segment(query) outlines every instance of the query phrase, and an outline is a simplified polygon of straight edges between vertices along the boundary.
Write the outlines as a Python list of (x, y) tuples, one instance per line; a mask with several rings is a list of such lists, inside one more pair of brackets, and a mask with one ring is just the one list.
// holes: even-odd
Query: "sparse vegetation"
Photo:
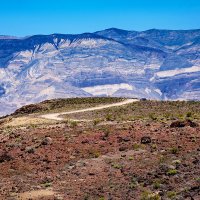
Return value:
[(135, 160), (134, 159), (131, 155), (128, 159), (131, 161), (131, 160)]
[(66, 115), (66, 117), (70, 117), (74, 119), (84, 119), (93, 120), (97, 119), (103, 121), (119, 121), (117, 122), (126, 121), (132, 121), (139, 120), (159, 122), (165, 122), (176, 120), (185, 120), (185, 117), (193, 121), (200, 119), (199, 106), (199, 102), (185, 102), (179, 101), (175, 102), (163, 101), (164, 102), (158, 101), (140, 101), (121, 107), (114, 107), (101, 110), (88, 112), (86, 113), (82, 113), (81, 115), (77, 114)]
[(94, 122), (94, 126), (95, 126), (101, 122), (101, 120), (99, 119), (94, 119), (93, 124)]
[(89, 153), (90, 154), (92, 158), (97, 158), (102, 154), (97, 150), (90, 150)]
[(169, 191), (167, 192), (167, 196), (169, 199), (173, 199), (172, 200), (176, 198), (177, 194), (177, 193), (173, 191)]
[(114, 163), (113, 162), (112, 167), (116, 169), (121, 169), (123, 167), (118, 163)]
[(96, 106), (99, 105), (113, 103), (118, 102), (123, 100), (122, 98), (106, 97), (96, 97), (94, 98), (91, 97), (87, 98), (72, 98), (62, 99), (46, 100), (38, 104), (33, 104), (25, 106), (17, 110), (16, 111), (13, 115), (14, 116), (18, 116), (30, 114), (35, 113), (39, 113), (60, 112), (83, 108)]
[(49, 182), (45, 182), (47, 183), (43, 183), (42, 186), (46, 188), (51, 187), (52, 184)]
[[(3, 121), (0, 125), (0, 175), (2, 178), (0, 181), (0, 199), (10, 199), (13, 193), (20, 194), (26, 191), (35, 191), (42, 189), (45, 191), (56, 191), (56, 195), (69, 199), (85, 199), (89, 200), (98, 199), (133, 199), (137, 200), (184, 199), (186, 195), (193, 195), (194, 199), (198, 199), (198, 194), (200, 179), (199, 177), (200, 171), (198, 166), (199, 162), (199, 145), (200, 141), (199, 134), (200, 127), (199, 102), (168, 102), (148, 101), (137, 102), (127, 105), (89, 112), (79, 113), (67, 116), (65, 121), (51, 121), (39, 118), (37, 116), (39, 112), (32, 115), (15, 116), (3, 119)], [(69, 105), (65, 104), (65, 109), (75, 109), (86, 106), (88, 103)], [(76, 120), (83, 119), (87, 119), (84, 121), (73, 121), (72, 119)], [(62, 108), (54, 107), (55, 109), (62, 110)]]
[(174, 147), (172, 148), (170, 148), (170, 152), (173, 154), (177, 154), (178, 152), (178, 148)]
[(160, 195), (152, 192), (146, 191), (145, 190), (142, 194), (141, 200), (160, 200), (161, 199)]
[(153, 188), (157, 190), (158, 189), (159, 189), (161, 185), (161, 181), (159, 180), (155, 180), (153, 184)]
[(186, 116), (187, 118), (191, 118), (192, 116), (192, 112), (187, 112)]
[(137, 151), (141, 148), (141, 145), (137, 143), (134, 143), (133, 145), (133, 149)]
[(177, 174), (179, 172), (175, 169), (170, 169), (167, 171), (167, 175), (172, 176)]

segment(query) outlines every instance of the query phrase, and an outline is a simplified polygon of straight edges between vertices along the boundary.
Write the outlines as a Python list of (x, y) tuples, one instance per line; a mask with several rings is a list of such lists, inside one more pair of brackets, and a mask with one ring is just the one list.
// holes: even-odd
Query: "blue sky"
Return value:
[(66, 33), (75, 33), (92, 32), (108, 28), (113, 27), (129, 30), (145, 30), (153, 28), (164, 29), (195, 29), (200, 28), (200, 0), (8, 0), (0, 2), (0, 35), (12, 35), (21, 36), (37, 34)]

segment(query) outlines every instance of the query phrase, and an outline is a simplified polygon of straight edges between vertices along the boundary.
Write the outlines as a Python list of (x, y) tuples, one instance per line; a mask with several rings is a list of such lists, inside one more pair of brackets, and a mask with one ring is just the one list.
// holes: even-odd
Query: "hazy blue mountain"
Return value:
[(69, 97), (100, 96), (119, 96), (143, 98), (156, 99), (181, 99), (200, 100), (200, 30), (187, 30), (183, 31), (167, 30), (158, 30), (154, 29), (140, 32), (136, 31), (129, 31), (112, 28), (92, 33), (87, 33), (76, 35), (62, 34), (42, 35), (38, 35), (22, 38), (18, 38), (10, 36), (0, 36), (0, 115), (4, 115), (13, 111), (20, 106), (52, 98)]

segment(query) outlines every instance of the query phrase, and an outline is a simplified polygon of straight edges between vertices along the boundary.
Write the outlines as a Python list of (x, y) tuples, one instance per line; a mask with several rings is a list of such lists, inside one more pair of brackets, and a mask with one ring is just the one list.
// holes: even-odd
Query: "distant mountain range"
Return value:
[(93, 33), (87, 33), (75, 35), (64, 34), (38, 35), (23, 38), (19, 38), (10, 36), (0, 36), (0, 115), (4, 115), (12, 112), (23, 105), (38, 102), (47, 99), (66, 97), (109, 96), (132, 97), (153, 99), (172, 100), (182, 99), (189, 100), (200, 100), (200, 29), (196, 30), (160, 30), (154, 29), (140, 32), (136, 31), (129, 31), (113, 28)]

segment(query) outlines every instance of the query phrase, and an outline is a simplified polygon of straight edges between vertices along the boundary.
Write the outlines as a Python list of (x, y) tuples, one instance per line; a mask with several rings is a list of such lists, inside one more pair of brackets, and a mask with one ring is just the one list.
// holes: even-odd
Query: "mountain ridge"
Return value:
[(81, 97), (92, 96), (117, 96), (154, 99), (163, 100), (176, 100), (180, 99), (191, 100), (199, 100), (200, 98), (200, 40), (200, 29), (190, 30), (166, 30), (152, 29), (145, 31), (128, 31), (115, 28), (112, 28), (92, 33), (74, 34), (61, 34), (37, 35), (21, 38), (0, 39), (0, 100), (2, 107), (0, 110), (0, 115), (7, 114), (22, 106), (30, 103), (34, 103), (48, 99), (55, 98)]

